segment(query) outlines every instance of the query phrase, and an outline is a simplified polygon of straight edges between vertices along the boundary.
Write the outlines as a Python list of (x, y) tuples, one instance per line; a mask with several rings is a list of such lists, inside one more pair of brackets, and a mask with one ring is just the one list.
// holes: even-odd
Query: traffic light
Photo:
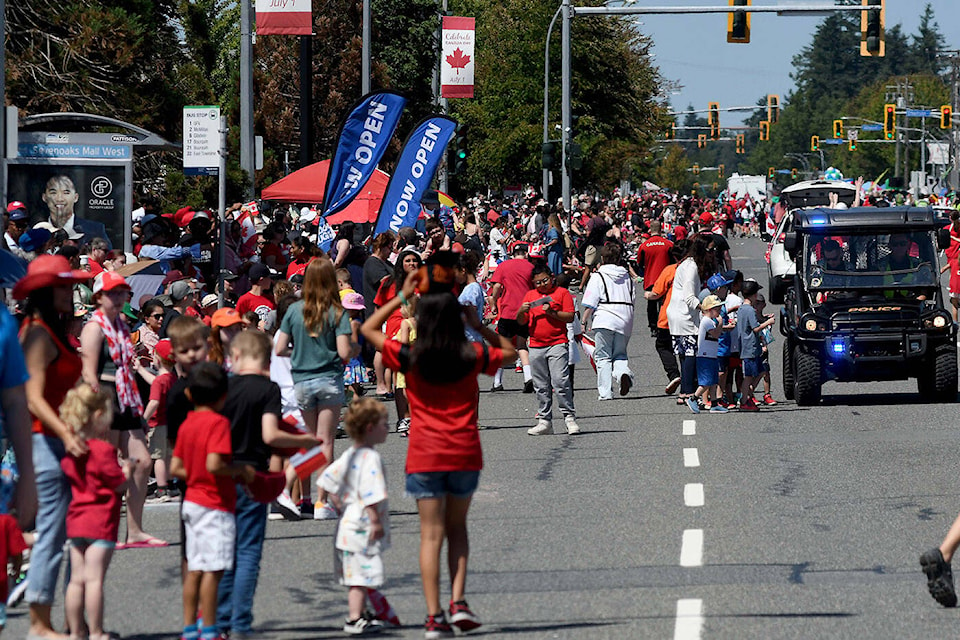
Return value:
[(578, 170), (582, 169), (583, 161), (582, 148), (579, 144), (571, 142), (567, 146), (567, 154), (566, 165), (568, 170)]
[(671, 126), (665, 130), (665, 139), (670, 140), (675, 139), (675, 133), (676, 125), (671, 123)]
[(836, 139), (843, 139), (844, 135), (843, 125), (843, 121), (838, 119), (833, 121), (833, 137)]
[(719, 164), (718, 169), (718, 179), (723, 179), (724, 175), (725, 165), (721, 164)]
[(695, 175), (699, 175), (700, 171), (700, 167), (697, 163), (692, 166), (692, 173)]
[(941, 116), (940, 129), (952, 129), (952, 109), (951, 105), (943, 105), (941, 108)]
[(737, 134), (736, 139), (736, 154), (742, 154), (746, 151), (744, 150), (745, 138), (745, 134)]
[[(728, 22), (727, 43), (750, 43), (750, 14), (743, 12), (728, 13)], [(729, 0), (729, 6), (751, 6), (752, 0)]]
[(457, 126), (456, 137), (456, 146), (454, 172), (457, 174), (465, 174), (467, 169), (467, 158), (469, 154), (467, 146), (467, 137), (468, 125), (461, 124)]
[(706, 147), (706, 143), (707, 135), (705, 134), (698, 134), (698, 140), (697, 144), (698, 148), (704, 148)]
[(775, 177), (776, 172), (776, 168), (774, 167), (769, 167), (768, 170), (767, 176), (769, 180), (773, 180)]
[(798, 170), (797, 168), (793, 168), (792, 170), (791, 168), (791, 178), (793, 179), (797, 179), (798, 177)]
[(546, 170), (552, 170), (556, 168), (556, 148), (557, 146), (556, 141), (549, 141), (542, 144), (542, 168)]
[(710, 137), (713, 141), (719, 139), (720, 135), (719, 110), (719, 104), (716, 102), (708, 102), (708, 122), (710, 129)]
[(767, 97), (767, 108), (768, 122), (772, 124), (777, 124), (779, 117), (779, 95), (773, 94), (769, 94)]
[(770, 121), (761, 121), (759, 124), (759, 137), (760, 141), (769, 141)]
[(895, 104), (884, 104), (884, 115), (883, 122), (884, 138), (887, 140), (893, 140), (895, 136), (896, 124), (896, 119)]
[(885, 14), (885, 0), (861, 0), (864, 7), (869, 7), (869, 10), (861, 11), (861, 33), (860, 56), (883, 57), (885, 53), (884, 28)]
[(810, 145), (810, 151), (819, 151), (819, 136), (813, 135), (815, 136), (811, 136)]
[(849, 151), (856, 151), (857, 149), (857, 143), (856, 139), (852, 138), (849, 141), (848, 147)]

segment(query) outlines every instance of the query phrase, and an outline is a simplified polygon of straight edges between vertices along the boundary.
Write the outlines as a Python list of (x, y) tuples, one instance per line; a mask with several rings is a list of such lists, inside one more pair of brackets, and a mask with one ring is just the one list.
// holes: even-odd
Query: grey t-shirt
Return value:
[(741, 342), (740, 355), (741, 359), (756, 358), (761, 356), (761, 346), (758, 334), (754, 331), (760, 324), (757, 317), (756, 310), (753, 306), (745, 301), (737, 311), (737, 329)]

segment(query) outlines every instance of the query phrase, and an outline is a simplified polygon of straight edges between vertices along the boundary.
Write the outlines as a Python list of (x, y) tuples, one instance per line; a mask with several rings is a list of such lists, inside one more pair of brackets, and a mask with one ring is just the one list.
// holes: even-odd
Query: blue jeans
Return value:
[(66, 538), (66, 525), (65, 520), (71, 497), (70, 485), (60, 466), (61, 459), (66, 455), (63, 443), (59, 438), (32, 434), (33, 460), (38, 498), (38, 509), (36, 520), (37, 541), (31, 552), (31, 560), (27, 578), (29, 582), (24, 598), (29, 604), (53, 605), (60, 566), (63, 558), (63, 549)]
[(595, 347), (594, 358), (597, 369), (597, 384), (600, 399), (609, 399), (613, 397), (612, 390), (613, 381), (619, 382), (622, 375), (626, 375), (633, 379), (628, 363), (627, 348), (629, 336), (610, 329), (599, 328), (594, 330)]
[(547, 261), (550, 269), (554, 275), (560, 275), (563, 271), (562, 265), (563, 253), (562, 251), (547, 251)]
[(221, 632), (230, 630), (245, 633), (250, 631), (253, 619), (252, 611), (255, 591), (258, 579), (267, 519), (268, 505), (259, 503), (248, 496), (243, 485), (237, 484), (236, 523), (237, 540), (235, 546), (234, 568), (224, 572), (218, 591), (217, 626)]

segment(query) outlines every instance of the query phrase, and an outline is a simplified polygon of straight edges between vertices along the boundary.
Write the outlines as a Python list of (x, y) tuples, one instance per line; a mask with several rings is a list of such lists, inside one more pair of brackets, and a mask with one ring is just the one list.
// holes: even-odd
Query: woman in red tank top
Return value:
[(79, 456), (87, 452), (87, 445), (59, 416), (59, 408), (66, 394), (80, 378), (81, 360), (67, 339), (67, 327), (73, 313), (72, 285), (94, 277), (88, 272), (71, 270), (68, 260), (61, 256), (42, 255), (30, 263), (26, 275), (14, 286), (13, 297), (20, 300), (26, 299), (26, 319), (21, 327), (20, 338), (29, 377), (26, 387), (28, 407), (33, 418), (32, 446), (39, 509), (36, 518), (37, 542), (33, 548), (25, 598), (30, 605), (30, 636), (56, 636), (50, 617), (66, 537), (65, 520), (70, 498), (70, 489), (59, 463), (67, 452)]

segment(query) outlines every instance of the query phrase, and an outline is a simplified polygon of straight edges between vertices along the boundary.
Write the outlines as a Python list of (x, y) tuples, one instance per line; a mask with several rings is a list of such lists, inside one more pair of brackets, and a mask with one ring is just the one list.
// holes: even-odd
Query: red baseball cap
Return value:
[(700, 224), (711, 224), (714, 220), (714, 216), (709, 212), (704, 212), (699, 219)]
[(166, 338), (158, 341), (155, 348), (155, 352), (160, 358), (162, 360), (173, 363), (172, 344), (171, 340)]
[(93, 292), (95, 294), (99, 292), (107, 292), (119, 288), (132, 289), (123, 277), (114, 271), (102, 271), (96, 278), (94, 283)]
[(6, 210), (8, 214), (16, 210), (21, 209), (26, 210), (26, 206), (22, 202), (18, 201), (13, 201), (7, 204)]

